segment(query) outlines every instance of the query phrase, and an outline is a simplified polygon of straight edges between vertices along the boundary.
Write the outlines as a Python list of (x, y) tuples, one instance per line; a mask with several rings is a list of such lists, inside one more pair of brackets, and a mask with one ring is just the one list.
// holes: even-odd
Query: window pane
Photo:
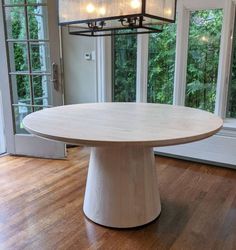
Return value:
[(33, 80), (34, 98), (34, 104), (37, 105), (41, 105), (45, 106), (52, 105), (52, 98), (51, 94), (52, 86), (50, 81), (49, 76), (44, 75), (40, 75), (38, 76), (33, 76)]
[(32, 108), (28, 106), (22, 105), (18, 106), (14, 106), (13, 109), (14, 107), (15, 126), (15, 132), (18, 134), (28, 134), (28, 132), (24, 129), (22, 121), (23, 121), (24, 117), (31, 113), (32, 113)]
[(4, 0), (4, 3), (7, 4), (24, 4), (24, 0)]
[(29, 76), (27, 75), (12, 75), (11, 78), (12, 89), (13, 101), (14, 104), (31, 104), (30, 91), (30, 83)]
[(186, 106), (203, 109), (214, 113), (215, 104), (216, 90), (220, 45), (221, 30), (222, 28), (223, 10), (204, 10), (202, 11), (195, 11), (191, 13), (189, 36), (188, 61), (187, 68), (187, 78), (186, 101)]
[(48, 17), (47, 8), (46, 6), (28, 6), (27, 9), (28, 14), (29, 34), (30, 39), (39, 40), (48, 39), (48, 35), (47, 18)]
[(114, 36), (113, 45), (114, 56), (113, 59), (113, 101), (118, 102), (135, 102), (136, 98), (136, 71), (137, 49), (137, 35), (120, 35)]
[(11, 72), (20, 71), (28, 71), (28, 58), (27, 47), (27, 43), (22, 43), (10, 42), (8, 43), (9, 49), (10, 68)]
[(42, 4), (47, 3), (47, 0), (27, 0), (27, 3), (30, 4)]
[(162, 33), (157, 33), (149, 35), (149, 57), (148, 80), (148, 86), (147, 101), (153, 103), (157, 103), (172, 104), (173, 98), (174, 75), (175, 67), (175, 62), (176, 40), (176, 25), (174, 24), (164, 25)]
[(26, 39), (26, 29), (25, 14), (24, 7), (6, 7), (5, 9), (6, 19), (7, 37), (9, 39)]
[(35, 72), (50, 72), (50, 62), (49, 47), (49, 43), (40, 42), (38, 43), (30, 43), (31, 62), (32, 71)]
[(40, 107), (34, 107), (34, 112), (42, 110), (47, 108), (49, 107), (44, 107), (38, 106)]
[(229, 85), (228, 102), (227, 113), (227, 117), (230, 118), (236, 118), (236, 21), (235, 19), (235, 24), (233, 40), (232, 58), (231, 69)]

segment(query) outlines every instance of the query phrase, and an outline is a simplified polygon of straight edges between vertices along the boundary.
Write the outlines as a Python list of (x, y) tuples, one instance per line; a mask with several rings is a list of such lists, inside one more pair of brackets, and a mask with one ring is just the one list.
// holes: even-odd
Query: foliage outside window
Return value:
[(136, 71), (137, 49), (137, 35), (118, 35), (113, 37), (113, 102), (135, 102), (136, 98)]
[(216, 87), (218, 71), (218, 66), (220, 46), (220, 42), (223, 14), (223, 10), (203, 10), (201, 11), (197, 11), (191, 12), (189, 35), (188, 62), (187, 60), (187, 78), (186, 101), (186, 106), (192, 107), (214, 112), (216, 93)]
[(229, 90), (228, 98), (227, 117), (230, 118), (236, 118), (236, 18), (235, 20), (235, 24), (233, 40), (232, 57), (231, 66)]
[[(4, 7), (6, 19), (7, 38), (12, 40), (8, 42), (10, 66), (13, 102), (15, 119), (15, 129), (17, 133), (26, 133), (22, 126), (22, 119), (30, 112), (38, 110), (39, 108), (27, 106), (28, 105), (48, 105), (48, 77), (42, 74), (48, 70), (49, 51), (47, 42), (38, 42), (37, 40), (43, 40), (48, 39), (48, 34), (47, 26), (45, 23), (47, 16), (47, 6), (36, 5), (46, 1), (27, 0), (25, 4), (36, 4), (34, 5), (24, 6), (25, 1), (14, 0), (8, 1), (5, 0), (5, 4), (11, 4), (11, 6), (6, 6)], [(34, 72), (34, 76), (30, 75)], [(15, 105), (19, 105), (21, 106), (14, 106)]]
[(147, 101), (153, 103), (157, 103), (172, 104), (173, 98), (174, 77), (175, 65), (176, 40), (176, 24), (168, 24), (163, 27), (163, 33), (157, 33), (149, 35), (149, 51), (148, 74), (148, 84)]
[[(14, 7), (14, 11), (11, 11), (10, 19), (11, 23), (11, 30), (13, 39), (25, 39), (24, 34), (26, 34), (26, 27), (24, 22), (24, 18), (22, 21), (22, 12), (24, 7)], [(15, 42), (13, 46), (14, 48), (13, 52), (14, 56), (14, 61), (15, 69), (11, 70), (16, 72), (23, 71), (28, 71), (29, 67), (29, 61), (24, 59), (28, 56), (27, 55), (26, 46), (22, 46), (22, 43)], [(17, 75), (18, 81), (17, 89), (18, 99), (24, 101), (29, 100), (25, 102), (30, 105), (30, 90), (25, 80), (27, 76), (27, 72), (26, 75)], [(37, 12), (37, 7), (32, 6), (28, 6), (27, 9), (29, 20), (29, 25), (30, 29), (31, 39), (38, 40), (39, 38), (39, 32), (38, 22), (36, 18), (35, 12)], [(31, 58), (32, 68), (41, 68), (40, 54), (40, 50), (39, 46), (35, 46), (31, 51)], [(42, 76), (37, 78), (37, 79), (34, 85), (37, 96), (43, 96), (42, 81)], [(42, 101), (40, 104), (43, 105)], [(15, 1), (16, 3), (19, 1)]]

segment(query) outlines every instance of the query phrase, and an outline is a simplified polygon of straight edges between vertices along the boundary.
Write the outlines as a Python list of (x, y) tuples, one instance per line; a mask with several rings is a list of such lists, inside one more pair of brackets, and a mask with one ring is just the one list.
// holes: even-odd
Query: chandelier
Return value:
[[(115, 34), (132, 34), (155, 33), (162, 31), (162, 25), (166, 23), (171, 23), (175, 22), (176, 14), (176, 0), (59, 0), (59, 25), (64, 26), (68, 26), (69, 33), (73, 35), (92, 36), (109, 36)], [(116, 31), (120, 31), (123, 30), (126, 32), (113, 32)]]

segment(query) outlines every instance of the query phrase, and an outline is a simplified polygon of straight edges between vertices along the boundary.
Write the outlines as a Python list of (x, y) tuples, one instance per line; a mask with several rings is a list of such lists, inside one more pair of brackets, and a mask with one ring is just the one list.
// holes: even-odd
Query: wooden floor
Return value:
[(205, 250), (212, 249), (236, 249), (236, 171), (183, 161), (164, 158), (156, 158), (162, 204), (162, 213), (159, 219), (147, 226), (131, 230), (117, 230), (105, 228), (94, 224), (84, 217), (82, 207), (86, 178), (89, 153), (88, 149), (79, 149), (75, 148), (70, 150), (68, 160), (49, 160), (7, 156), (0, 158), (0, 249), (32, 249), (36, 250), (57, 249), (74, 249), (78, 250), (85, 249), (132, 249), (181, 249), (185, 250), (194, 249)]

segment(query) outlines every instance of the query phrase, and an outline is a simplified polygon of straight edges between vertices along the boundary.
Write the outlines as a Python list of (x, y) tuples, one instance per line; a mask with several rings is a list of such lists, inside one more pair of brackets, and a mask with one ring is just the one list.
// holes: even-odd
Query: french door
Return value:
[(0, 85), (2, 94), (3, 107), (5, 122), (6, 144), (8, 152), (12, 154), (33, 156), (40, 157), (61, 158), (65, 157), (65, 145), (62, 143), (45, 140), (29, 134), (24, 128), (22, 124), (23, 118), (30, 113), (46, 108), (63, 104), (62, 86), (60, 58), (60, 41), (59, 30), (57, 24), (57, 0), (1, 0), (0, 25), (0, 43), (1, 53), (0, 72), (2, 77)]

